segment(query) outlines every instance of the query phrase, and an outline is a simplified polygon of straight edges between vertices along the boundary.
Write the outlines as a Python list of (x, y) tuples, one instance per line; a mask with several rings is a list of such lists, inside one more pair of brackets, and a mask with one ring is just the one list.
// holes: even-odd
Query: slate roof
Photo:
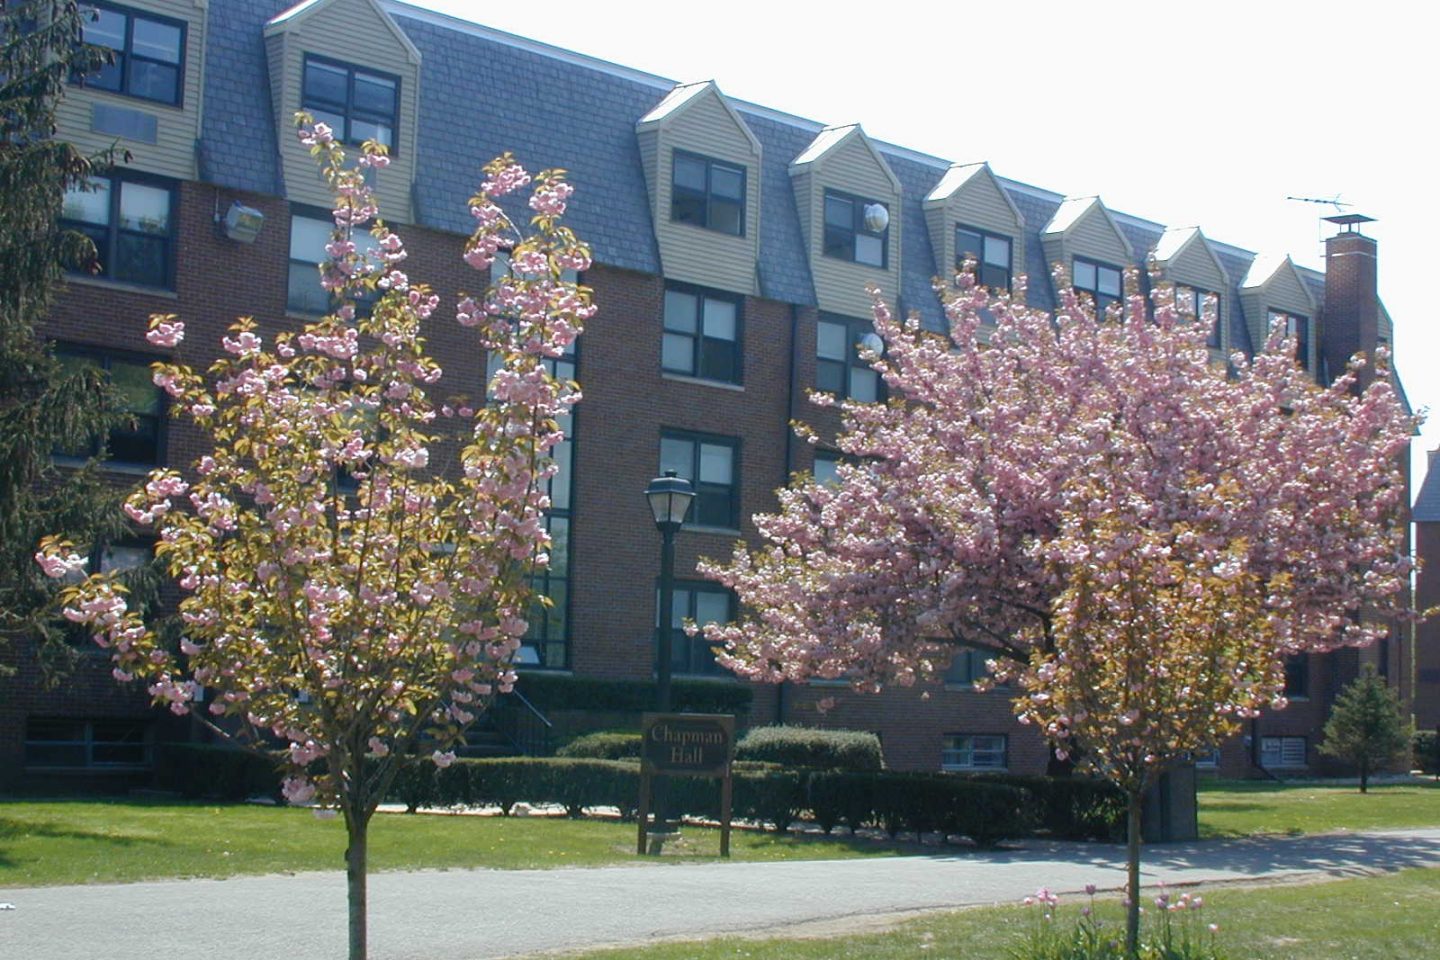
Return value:
[(284, 0), (224, 0), (224, 15), (212, 7), (207, 25), (203, 90), (205, 108), (197, 151), (201, 179), (240, 190), (273, 195), (285, 195), (276, 139), (278, 125), (273, 113), (263, 36), (264, 23), (288, 7)]
[[(637, 120), (677, 101), (676, 82), (389, 0), (380, 3), (422, 54), (418, 162), (414, 195), (417, 220), (424, 225), (461, 234), (472, 229), (465, 203), (480, 181), (480, 163), (507, 149), (532, 169), (565, 166), (578, 191), (567, 219), (603, 264), (654, 274), (662, 273), (635, 131)], [(294, 6), (293, 0), (212, 0), (206, 46), (205, 112), (198, 152), (202, 180), (239, 190), (284, 195), (263, 39), (264, 22)], [(759, 290), (767, 299), (814, 306), (816, 295), (787, 167), (826, 140), (824, 125), (744, 102), (730, 101), (762, 145)], [(924, 219), (923, 200), (949, 172), (950, 162), (878, 142), (874, 143), (902, 185), (902, 273), (898, 295), (903, 310), (919, 310), (927, 324), (939, 324), (941, 315), (929, 283), (939, 270)], [(1029, 276), (1029, 304), (1053, 310), (1056, 298), (1040, 238), (1066, 200), (1061, 193), (996, 177), (1024, 219), (1026, 262), (1016, 267)], [(1231, 344), (1239, 350), (1254, 352), (1238, 293), (1256, 258), (1253, 253), (1212, 241), (1212, 247), (1230, 278)], [(1111, 210), (1139, 265), (1164, 234), (1165, 226)], [(1302, 270), (1308, 288), (1321, 300), (1324, 278)], [(1086, 205), (1070, 202), (1078, 214)]]

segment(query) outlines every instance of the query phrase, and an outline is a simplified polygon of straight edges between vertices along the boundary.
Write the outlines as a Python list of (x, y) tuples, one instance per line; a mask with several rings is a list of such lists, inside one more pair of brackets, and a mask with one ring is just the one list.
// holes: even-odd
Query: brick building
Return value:
[[(376, 182), (386, 220), (403, 225), (414, 273), (447, 298), (478, 281), (458, 259), (482, 162), (509, 149), (531, 168), (566, 167), (578, 191), (567, 222), (593, 247), (596, 265), (584, 276), (600, 308), (573, 361), (586, 393), (565, 448), (553, 522), (557, 561), (546, 586), (556, 605), (522, 652), (525, 670), (640, 681), (652, 675), (658, 540), (641, 493), (652, 476), (668, 467), (699, 481), (698, 509), (677, 541), (677, 616), (729, 617), (734, 599), (692, 573), (698, 557), (724, 555), (796, 470), (824, 472), (832, 461), (794, 438), (787, 424), (798, 417), (833, 433), (834, 414), (809, 407), (805, 392), (816, 387), (862, 399), (875, 397), (878, 383), (853, 346), (868, 329), (868, 282), (935, 326), (941, 318), (929, 281), (968, 255), (981, 260), (985, 283), (1008, 285), (1027, 274), (1030, 306), (1054, 306), (1049, 264), (1060, 263), (1101, 303), (1122, 295), (1124, 268), (1151, 264), (1176, 285), (1220, 297), (1214, 356), (1253, 349), (1276, 318), (1298, 331), (1305, 365), (1323, 381), (1354, 351), (1392, 340), (1390, 320), (1376, 297), (1373, 241), (1353, 232), (1332, 238), (1325, 275), (1209, 239), (1199, 228), (1171, 228), (1080, 198), (1005, 179), (984, 163), (955, 163), (870, 139), (859, 125), (830, 127), (725, 97), (716, 84), (673, 82), (388, 0), (134, 0), (104, 3), (88, 38), (116, 49), (116, 65), (67, 97), (60, 134), (92, 148), (118, 141), (134, 159), (107, 177), (104, 191), (74, 196), (65, 216), (96, 239), (106, 270), (99, 278), (75, 278), (48, 332), (68, 354), (104, 365), (129, 388), (139, 429), (111, 439), (114, 472), (139, 474), (158, 463), (188, 464), (201, 448), (196, 433), (163, 417), (160, 395), (149, 386), (143, 321), (152, 312), (180, 313), (191, 331), (180, 357), (201, 364), (233, 316), (251, 313), (270, 331), (303, 322), (315, 312), (314, 263), (323, 256), (325, 192), (288, 119), (303, 106), (351, 139), (375, 137), (390, 144), (395, 161)], [(756, 689), (750, 718), (875, 729), (892, 766), (923, 769), (1043, 769), (1045, 746), (1013, 723), (1006, 694), (971, 690), (977, 657), (959, 654), (943, 686), (868, 697), (813, 687)], [(0, 684), (0, 779), (33, 784), (76, 775), (143, 778), (154, 739), (188, 734), (111, 680), (105, 660), (91, 656), (59, 692), (40, 694), (28, 669)], [(1293, 666), (1293, 706), (1223, 752), (1223, 769), (1308, 767), (1328, 701), (1364, 657), (1407, 687), (1411, 650), (1400, 634), (1379, 649), (1306, 658)], [(428, 335), (456, 390), (479, 390), (485, 365), (457, 326), (441, 322)], [(258, 210), (265, 219), (253, 243), (231, 238), (219, 223), (235, 203)], [(677, 635), (676, 673), (719, 677), (704, 646)], [(112, 564), (144, 554), (140, 542), (109, 551)], [(822, 717), (815, 702), (834, 694), (840, 706)]]

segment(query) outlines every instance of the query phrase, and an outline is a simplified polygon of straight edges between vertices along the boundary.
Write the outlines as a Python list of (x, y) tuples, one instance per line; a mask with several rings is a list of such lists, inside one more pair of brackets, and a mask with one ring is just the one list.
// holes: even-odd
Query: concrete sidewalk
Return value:
[[(1124, 848), (1112, 845), (1029, 843), (1015, 850), (869, 860), (657, 865), (537, 871), (458, 870), (382, 873), (371, 876), (370, 952), (373, 960), (470, 960), (791, 927), (796, 924), (960, 906), (1015, 902), (1042, 884), (1063, 892), (1080, 890), (1089, 882), (1111, 890), (1124, 885)], [(328, 960), (345, 955), (345, 886), (343, 872), (207, 880), (0, 890), (0, 900), (16, 906), (0, 913), (0, 960), (153, 960), (157, 957), (199, 956), (211, 960)], [(1355, 875), (1410, 866), (1440, 866), (1440, 829), (1149, 846), (1145, 851), (1145, 882), (1169, 884)]]

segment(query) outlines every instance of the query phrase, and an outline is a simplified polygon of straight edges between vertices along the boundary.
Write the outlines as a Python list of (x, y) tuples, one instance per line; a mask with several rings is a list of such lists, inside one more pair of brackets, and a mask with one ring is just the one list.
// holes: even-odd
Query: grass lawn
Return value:
[(1202, 782), (1199, 788), (1199, 820), (1201, 837), (1230, 837), (1260, 834), (1291, 834), (1374, 829), (1440, 826), (1440, 784), (1432, 780), (1424, 783), (1371, 785), (1368, 793), (1361, 795), (1357, 786), (1318, 786), (1309, 784), (1250, 781), (1226, 781)]
[[(222, 877), (243, 874), (343, 869), (344, 829), (340, 819), (318, 820), (310, 810), (239, 805), (131, 801), (120, 802), (58, 801), (0, 801), (0, 887), (131, 881), (172, 877)], [(370, 833), (371, 870), (483, 867), (506, 869), (588, 866), (636, 862), (634, 824), (544, 817), (511, 818), (380, 813), (372, 821)], [(814, 838), (736, 830), (732, 835), (733, 860), (829, 859), (895, 855), (920, 849), (903, 845), (845, 838)], [(718, 860), (718, 830), (687, 827), (682, 842), (666, 847), (664, 860)]]
[[(1221, 925), (1216, 944), (1235, 960), (1388, 960), (1433, 957), (1440, 942), (1440, 913), (1434, 905), (1440, 896), (1440, 869), (1415, 869), (1379, 877), (1277, 887), (1205, 891), (1204, 919)], [(1010, 960), (1009, 949), (1036, 918), (1033, 912), (1016, 907), (975, 909), (941, 914), (906, 923), (892, 930), (806, 940), (749, 940), (734, 938), (577, 954), (566, 960), (896, 960), (922, 957), (931, 960)], [(1123, 934), (1118, 901), (1107, 901), (1099, 909), (1109, 928)], [(1061, 900), (1059, 919), (1068, 928), (1083, 901)]]

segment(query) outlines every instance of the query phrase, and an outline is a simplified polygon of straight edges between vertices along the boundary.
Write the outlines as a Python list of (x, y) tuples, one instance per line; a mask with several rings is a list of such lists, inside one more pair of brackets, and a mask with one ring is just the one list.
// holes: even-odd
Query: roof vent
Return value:
[(1325, 221), (1335, 224), (1340, 227), (1340, 233), (1359, 233), (1358, 225), (1369, 222), (1374, 222), (1375, 218), (1356, 213), (1357, 214), (1342, 214), (1321, 218)]

